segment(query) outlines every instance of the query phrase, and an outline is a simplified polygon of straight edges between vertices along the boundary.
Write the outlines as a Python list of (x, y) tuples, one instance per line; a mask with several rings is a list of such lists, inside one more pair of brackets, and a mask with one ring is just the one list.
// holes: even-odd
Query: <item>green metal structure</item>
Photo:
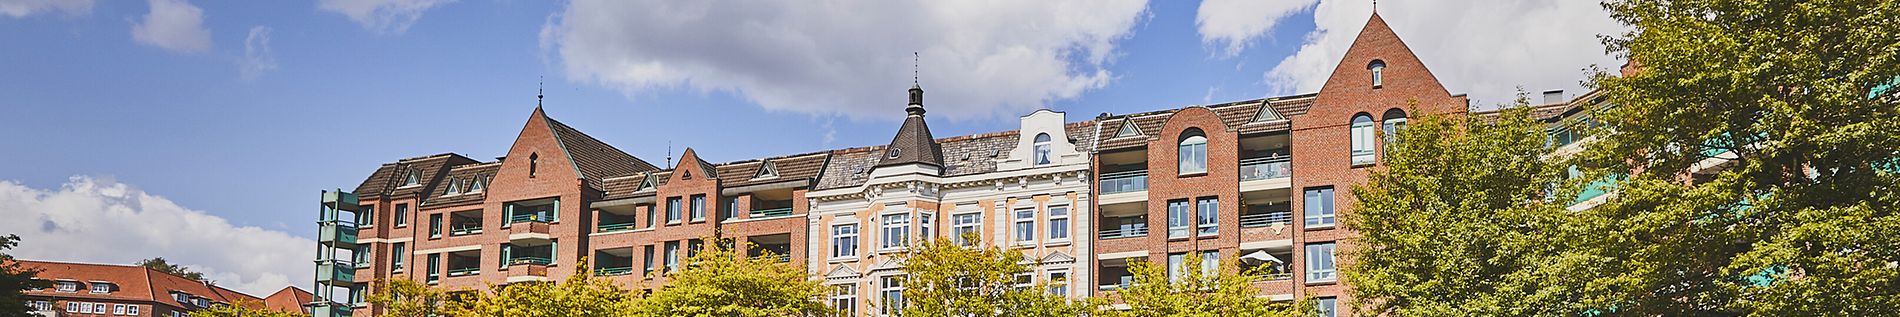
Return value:
[[(307, 304), (314, 317), (351, 316), (354, 308), (354, 298), (360, 298), (352, 292), (366, 291), (353, 277), (360, 263), (338, 256), (346, 253), (357, 259), (357, 229), (352, 220), (360, 209), (359, 200), (354, 194), (337, 189), (333, 191), (322, 191), (318, 224), (318, 242), (314, 268), (316, 271), (313, 290), (313, 301)], [(345, 295), (341, 299), (337, 296), (339, 289)]]

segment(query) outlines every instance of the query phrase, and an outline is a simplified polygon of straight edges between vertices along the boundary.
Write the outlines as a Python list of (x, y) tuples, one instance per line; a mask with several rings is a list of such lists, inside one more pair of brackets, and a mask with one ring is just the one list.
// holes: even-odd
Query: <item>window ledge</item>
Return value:
[(1329, 280), (1310, 280), (1303, 283), (1303, 284), (1308, 286), (1323, 285), (1328, 285), (1337, 284), (1337, 278)]
[(1180, 173), (1176, 176), (1181, 177), (1193, 177), (1204, 176), (1208, 175), (1208, 171), (1200, 171), (1198, 172)]
[(858, 256), (851, 256), (847, 257), (832, 257), (827, 260), (827, 263), (834, 263), (853, 262), (858, 260)]
[(1334, 224), (1312, 225), (1304, 226), (1304, 230), (1324, 230), (1333, 229), (1337, 226), (1335, 222)]

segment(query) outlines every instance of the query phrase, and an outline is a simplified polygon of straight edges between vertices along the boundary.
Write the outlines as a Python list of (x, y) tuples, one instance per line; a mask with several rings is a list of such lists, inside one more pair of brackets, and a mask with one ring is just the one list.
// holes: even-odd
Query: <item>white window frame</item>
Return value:
[(78, 282), (66, 281), (59, 281), (56, 286), (56, 291), (61, 292), (77, 292)]
[(1047, 133), (1039, 133), (1033, 141), (1032, 150), (1032, 155), (1033, 165), (1038, 166), (1052, 164), (1053, 160), (1051, 151), (1052, 137)]
[(137, 304), (128, 304), (127, 307), (127, 315), (138, 315), (140, 312), (140, 306)]
[(1375, 88), (1380, 88), (1383, 84), (1383, 70), (1387, 67), (1383, 61), (1375, 60), (1368, 66), (1372, 81), (1372, 86)]
[(1373, 145), (1374, 139), (1374, 124), (1370, 116), (1365, 114), (1358, 114), (1353, 116), (1350, 126), (1350, 138), (1351, 146), (1350, 150), (1351, 158), (1351, 165), (1355, 166), (1375, 164), (1377, 155)]
[(978, 241), (970, 241), (965, 238), (966, 233), (973, 233), (978, 235), (977, 240), (981, 240), (981, 233), (982, 213), (978, 212), (956, 214), (952, 215), (952, 225), (951, 229), (952, 241), (961, 246), (972, 246), (976, 245)]
[(903, 295), (905, 288), (903, 283), (904, 275), (891, 275), (879, 277), (879, 310), (880, 316), (896, 316), (900, 313), (905, 303)]
[(1193, 228), (1195, 213), (1193, 200), (1187, 199), (1167, 201), (1167, 237), (1171, 239), (1176, 238), (1185, 238), (1193, 236)]
[(842, 224), (832, 226), (832, 249), (831, 258), (835, 260), (842, 259), (853, 259), (857, 257), (859, 231), (856, 224)]
[(66, 303), (66, 312), (73, 313), (78, 313), (80, 303), (70, 301)]
[(693, 195), (689, 197), (690, 202), (689, 209), (692, 222), (693, 221), (703, 221), (706, 217), (705, 207), (706, 197), (705, 195)]
[(1015, 235), (1014, 241), (1020, 244), (1033, 244), (1036, 238), (1035, 211), (1035, 207), (1026, 207), (1024, 208), (1018, 208), (1013, 211), (1013, 219)]
[(1323, 317), (1336, 317), (1337, 311), (1337, 301), (1336, 297), (1320, 297), (1315, 300), (1315, 310), (1316, 316)]
[(921, 242), (925, 242), (930, 241), (935, 238), (934, 233), (934, 215), (930, 213), (921, 213), (917, 215), (918, 219), (918, 228), (919, 232), (918, 236)]
[(124, 315), (126, 311), (126, 306), (123, 304), (113, 304), (113, 315)]
[(1203, 277), (1207, 278), (1218, 274), (1220, 260), (1221, 260), (1219, 251), (1203, 251), (1201, 254), (1202, 261), (1201, 266)]
[(854, 282), (849, 284), (835, 284), (831, 285), (832, 289), (829, 298), (833, 308), (838, 310), (845, 316), (857, 316), (857, 288)]
[(1185, 257), (1186, 253), (1173, 253), (1167, 255), (1167, 275), (1169, 284), (1179, 283), (1185, 275), (1184, 267)]
[(393, 225), (399, 228), (408, 226), (407, 216), (409, 215), (408, 204), (397, 204), (393, 212), (394, 214)]
[[(107, 314), (107, 304), (101, 303), (92, 303), (94, 314)], [(200, 307), (204, 307), (202, 304)]]
[(1182, 139), (1177, 148), (1178, 152), (1178, 174), (1182, 175), (1203, 174), (1207, 173), (1207, 146), (1208, 140), (1205, 135), (1195, 135)]
[(897, 214), (886, 214), (881, 217), (880, 245), (880, 249), (887, 251), (901, 250), (909, 245), (910, 225), (910, 215), (906, 213), (899, 213)]
[(1407, 122), (1407, 118), (1394, 118), (1385, 120), (1382, 123), (1382, 130), (1385, 135), (1384, 140), (1388, 145), (1397, 143), (1397, 133), (1405, 128)]
[(1217, 197), (1203, 197), (1198, 198), (1194, 201), (1196, 228), (1198, 236), (1211, 236), (1218, 235), (1219, 231), (1219, 201)]
[(1070, 277), (1070, 273), (1068, 269), (1057, 268), (1048, 270), (1045, 274), (1046, 280), (1048, 283), (1048, 290), (1050, 294), (1064, 297), (1068, 296), (1069, 285), (1072, 284), (1073, 278)]
[(680, 245), (679, 241), (666, 241), (662, 251), (663, 265), (664, 263), (663, 270), (666, 272), (674, 272), (678, 267), (680, 258), (678, 253), (681, 246)]
[(665, 214), (667, 224), (679, 224), (682, 218), (680, 205), (683, 203), (682, 197), (675, 197), (669, 197), (666, 199)]
[(90, 285), (89, 289), (91, 293), (96, 294), (105, 294), (111, 292), (112, 284), (108, 283), (101, 283), (95, 282)]
[(1054, 205), (1046, 207), (1048, 211), (1048, 239), (1051, 241), (1061, 241), (1065, 242), (1071, 240), (1070, 224), (1069, 220), (1072, 213), (1068, 205)]
[(1336, 243), (1323, 243), (1307, 244), (1305, 260), (1306, 282), (1311, 283), (1337, 282)]
[(392, 252), (391, 254), (392, 258), (391, 269), (392, 272), (399, 272), (403, 270), (406, 258), (405, 254), (407, 250), (405, 242), (394, 242), (391, 248)]
[(1330, 187), (1307, 188), (1303, 194), (1303, 210), (1304, 226), (1308, 228), (1324, 228), (1336, 226), (1336, 193), (1334, 188)]

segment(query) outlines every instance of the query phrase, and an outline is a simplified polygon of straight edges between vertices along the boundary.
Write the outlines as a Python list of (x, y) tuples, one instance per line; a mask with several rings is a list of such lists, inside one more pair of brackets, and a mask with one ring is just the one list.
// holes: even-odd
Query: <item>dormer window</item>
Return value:
[(97, 294), (101, 294), (110, 293), (113, 288), (113, 284), (106, 282), (92, 282), (90, 289), (91, 293)]
[(888, 157), (893, 159), (898, 158), (901, 152), (900, 149), (896, 148), (893, 147), (888, 150)]
[(173, 292), (172, 294), (175, 301), (182, 303), (189, 303), (190, 298), (187, 294), (178, 292)]
[(450, 178), (448, 186), (446, 190), (446, 194), (453, 195), (461, 193), (461, 189), (458, 180), (454, 178)]
[(1375, 60), (1370, 63), (1368, 67), (1371, 76), (1373, 88), (1380, 88), (1383, 83), (1383, 71), (1387, 65), (1381, 60)]
[(775, 165), (769, 162), (766, 162), (761, 165), (760, 169), (755, 178), (772, 178), (778, 176), (778, 172)]
[(467, 191), (472, 193), (475, 192), (481, 192), (484, 187), (484, 183), (485, 178), (481, 177), (475, 177), (474, 179), (470, 180), (470, 184)]
[(76, 292), (78, 288), (79, 283), (72, 281), (61, 281), (56, 283), (56, 290), (59, 292)]
[(416, 186), (420, 185), (421, 175), (420, 170), (411, 170), (404, 182), (402, 186)]
[(1052, 163), (1051, 152), (1051, 138), (1049, 134), (1045, 133), (1040, 133), (1034, 138), (1033, 149), (1034, 165), (1046, 165)]
[(1122, 126), (1115, 135), (1115, 138), (1136, 136), (1141, 134), (1138, 127), (1134, 123), (1132, 119), (1124, 119)]

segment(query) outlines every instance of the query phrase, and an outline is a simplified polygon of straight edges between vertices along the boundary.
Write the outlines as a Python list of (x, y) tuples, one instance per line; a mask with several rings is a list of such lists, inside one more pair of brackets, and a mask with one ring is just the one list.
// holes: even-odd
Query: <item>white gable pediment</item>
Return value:
[(840, 265), (825, 275), (827, 279), (846, 279), (859, 277), (859, 273), (847, 265)]
[(1058, 251), (1046, 256), (1042, 259), (1042, 263), (1048, 264), (1051, 263), (1070, 263), (1075, 261), (1074, 257), (1067, 255)]

